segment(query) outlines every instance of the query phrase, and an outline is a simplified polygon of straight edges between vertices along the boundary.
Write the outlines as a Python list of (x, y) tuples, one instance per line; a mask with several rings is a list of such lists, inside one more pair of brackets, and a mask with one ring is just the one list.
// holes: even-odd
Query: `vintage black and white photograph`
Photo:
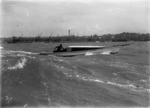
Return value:
[(150, 56), (149, 52), (150, 46), (150, 0), (0, 0), (0, 31), (0, 83), (1, 87), (0, 92), (0, 103), (1, 107), (36, 107), (42, 108), (57, 107), (65, 107), (69, 108), (78, 107), (103, 107), (120, 107), (150, 107)]

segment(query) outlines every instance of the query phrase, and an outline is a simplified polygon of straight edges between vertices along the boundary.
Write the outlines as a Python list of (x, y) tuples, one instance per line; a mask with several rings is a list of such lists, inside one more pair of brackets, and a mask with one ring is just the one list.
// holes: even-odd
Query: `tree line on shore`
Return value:
[(98, 42), (96, 41), (104, 42), (109, 41), (118, 42), (122, 41), (120, 42), (133, 41), (150, 41), (150, 34), (148, 33), (146, 34), (134, 33), (122, 32), (124, 33), (114, 34), (105, 34), (100, 36), (95, 34), (90, 36), (77, 36), (73, 35), (69, 36), (41, 36), (39, 35), (35, 37), (21, 37), (21, 36), (19, 37), (13, 36), (9, 38), (3, 38), (2, 41), (5, 42), (10, 43), (27, 42), (27, 43), (34, 42), (48, 42), (46, 43), (51, 42)]

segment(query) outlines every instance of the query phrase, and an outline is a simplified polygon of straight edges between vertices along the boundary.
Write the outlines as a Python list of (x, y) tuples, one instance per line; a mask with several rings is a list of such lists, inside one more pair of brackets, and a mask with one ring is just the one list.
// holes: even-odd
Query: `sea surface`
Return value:
[(2, 107), (51, 107), (67, 107), (65, 106), (74, 107), (139, 107), (148, 107), (150, 99), (149, 100), (150, 90), (150, 73), (149, 50), (149, 46), (150, 42), (128, 42), (131, 44), (126, 46), (120, 46), (126, 43), (108, 42), (103, 43), (63, 43), (64, 46), (71, 45), (103, 45), (109, 47), (116, 46), (120, 49), (118, 54), (110, 54), (106, 53), (100, 54), (94, 54), (71, 57), (59, 57), (52, 55), (39, 55), (39, 53), (44, 51), (48, 51), (52, 52), (55, 46), (60, 44), (58, 43), (20, 43), (12, 44), (2, 43), (0, 48), (1, 52), (1, 93), (1, 103)]

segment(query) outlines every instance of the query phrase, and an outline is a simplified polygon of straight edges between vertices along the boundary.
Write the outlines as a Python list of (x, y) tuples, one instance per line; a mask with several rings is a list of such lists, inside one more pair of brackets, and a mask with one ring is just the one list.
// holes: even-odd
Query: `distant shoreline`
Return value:
[(110, 41), (115, 42), (119, 42), (136, 41), (150, 41), (150, 34), (148, 33), (144, 34), (136, 33), (130, 33), (122, 32), (124, 33), (116, 34), (107, 34), (100, 36), (95, 34), (90, 36), (77, 36), (73, 35), (69, 36), (61, 36), (57, 37), (51, 36), (48, 37), (44, 36), (28, 37), (20, 37), (22, 36), (18, 37), (14, 36), (6, 38), (1, 38), (2, 42), (13, 43), (25, 43), (40, 42), (51, 43), (55, 42), (53, 43), (62, 42), (60, 43), (69, 42), (106, 42)]

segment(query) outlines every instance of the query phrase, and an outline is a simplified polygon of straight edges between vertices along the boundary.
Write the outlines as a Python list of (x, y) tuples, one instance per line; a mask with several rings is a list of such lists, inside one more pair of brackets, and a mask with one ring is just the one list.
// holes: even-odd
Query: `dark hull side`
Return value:
[(99, 48), (101, 47), (78, 47), (68, 48), (70, 47), (66, 48), (60, 51), (58, 50), (52, 52), (56, 53), (54, 52), (60, 52), (58, 53), (63, 52), (70, 52), (68, 53), (72, 52), (83, 51), (96, 50), (100, 49), (104, 49), (104, 47)]
[(104, 52), (109, 52), (110, 54), (114, 54), (118, 53), (119, 49), (120, 48), (106, 48), (104, 49), (96, 49), (90, 50), (78, 51), (64, 52), (66, 51), (62, 52), (52, 52), (54, 53), (50, 52), (42, 52), (38, 54), (43, 55), (51, 55), (63, 57), (71, 57), (75, 56), (84, 55), (92, 53), (96, 54), (99, 53), (100, 54)]
[(65, 57), (69, 57), (82, 55), (86, 55), (87, 53), (87, 55), (91, 53), (97, 54), (96, 53), (110, 52), (110, 54), (114, 54), (118, 53), (119, 49), (117, 48), (110, 48), (112, 49), (108, 48), (106, 49), (99, 49), (91, 50), (79, 51), (65, 52), (54, 52), (53, 55), (58, 56)]

